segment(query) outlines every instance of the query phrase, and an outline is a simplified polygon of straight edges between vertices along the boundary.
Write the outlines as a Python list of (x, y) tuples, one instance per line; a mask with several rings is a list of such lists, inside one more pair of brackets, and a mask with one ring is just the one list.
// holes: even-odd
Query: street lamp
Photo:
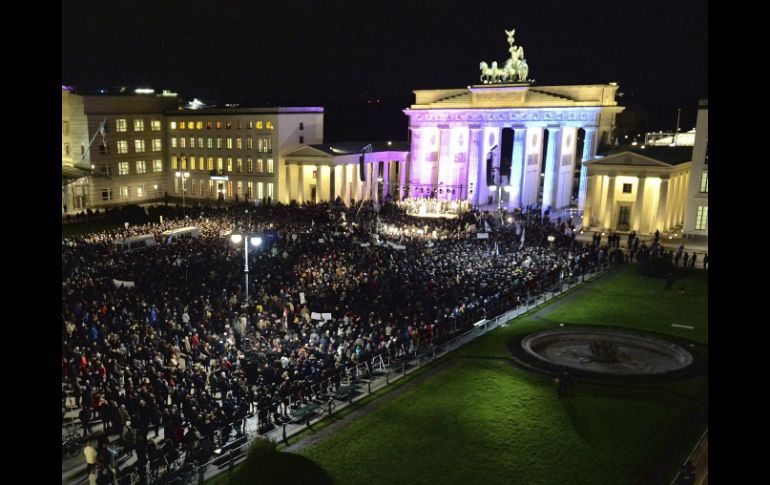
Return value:
[(245, 264), (244, 268), (245, 280), (245, 302), (244, 306), (248, 306), (249, 296), (249, 268), (248, 251), (249, 243), (254, 247), (259, 247), (262, 243), (262, 237), (254, 233), (250, 233), (247, 231), (243, 231), (239, 233), (237, 232), (232, 233), (230, 237), (233, 244), (238, 245), (243, 241), (244, 243), (244, 248)]
[(186, 191), (185, 184), (185, 180), (190, 177), (190, 173), (188, 172), (181, 172), (177, 171), (176, 173), (175, 171), (175, 177), (183, 179), (182, 180), (182, 184), (183, 204), (183, 215), (186, 219), (185, 195)]

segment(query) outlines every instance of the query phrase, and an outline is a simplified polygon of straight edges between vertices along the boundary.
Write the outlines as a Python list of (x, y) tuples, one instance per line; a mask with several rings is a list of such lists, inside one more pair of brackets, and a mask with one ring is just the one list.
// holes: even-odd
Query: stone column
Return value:
[(593, 203), (593, 194), (597, 187), (596, 187), (598, 180), (597, 176), (592, 176), (587, 178), (586, 185), (586, 191), (585, 189), (587, 195), (585, 207), (583, 211), (582, 218), (582, 228), (587, 229), (591, 226), (591, 218)]
[(409, 158), (411, 154), (407, 153), (403, 162), (400, 162), (399, 169), (400, 186), (401, 188), (400, 192), (399, 199), (402, 200), (406, 199), (409, 195), (406, 189), (407, 185), (407, 175), (409, 167)]
[(651, 228), (651, 233), (656, 229), (662, 232), (666, 230), (666, 216), (668, 205), (668, 198), (669, 192), (668, 187), (669, 183), (669, 179), (661, 179), (658, 197), (659, 197), (656, 217), (655, 222), (655, 228)]
[(646, 180), (646, 177), (641, 177), (638, 179), (637, 186), (636, 201), (634, 206), (631, 226), (632, 230), (641, 233), (642, 227), (641, 228), (642, 214), (644, 206), (644, 196)]
[(340, 168), (340, 182), (341, 182), (340, 186), (339, 195), (344, 205), (348, 205), (347, 192), (348, 188), (347, 165), (343, 164), (339, 166)]
[(549, 134), (547, 156), (545, 171), (545, 178), (543, 188), (543, 200), (541, 209), (543, 213), (555, 205), (558, 192), (558, 181), (561, 156), (561, 127), (547, 127)]
[(511, 174), (510, 183), (512, 190), (509, 194), (509, 209), (518, 208), (522, 207), (522, 195), (524, 167), (525, 162), (524, 158), (526, 138), (526, 128), (522, 126), (520, 127), (514, 127), (514, 135), (511, 164)]
[(612, 230), (614, 226), (613, 214), (614, 210), (616, 177), (617, 176), (613, 175), (609, 176), (609, 180), (608, 193), (606, 203), (606, 209), (604, 215), (603, 228), (608, 228), (606, 229)]
[(330, 171), (329, 180), (329, 202), (332, 203), (336, 198), (335, 175), (335, 168), (334, 164), (329, 166)]
[[(451, 130), (446, 127), (440, 127), (439, 132), (439, 158), (437, 170), (433, 174), (433, 178), (431, 182), (433, 186), (430, 190), (439, 189), (439, 182), (443, 182), (443, 185), (447, 185), (451, 183), (451, 174), (453, 162), (450, 158), (451, 138)], [(443, 198), (438, 193), (436, 198)]]
[(383, 173), (383, 191), (382, 195), (384, 201), (386, 198), (390, 191), (390, 166), (392, 162), (388, 160), (384, 162)]
[(479, 185), (482, 179), (482, 172), (479, 171), (480, 164), (479, 163), (482, 137), (480, 128), (469, 128), (468, 156), (468, 170), (467, 187), (466, 189), (467, 199), (472, 207), (478, 205), (479, 189)]
[(681, 185), (681, 180), (679, 176), (673, 176), (670, 183), (666, 216), (665, 227), (672, 227), (676, 225), (676, 220), (678, 212), (678, 204), (679, 200), (678, 196)]
[(579, 184), (578, 207), (582, 210), (585, 204), (586, 200), (587, 167), (584, 164), (585, 162), (593, 159), (595, 155), (596, 145), (595, 141), (596, 137), (596, 127), (584, 127), (585, 135), (581, 164), (581, 170)]
[(591, 225), (601, 226), (604, 219), (604, 215), (606, 208), (606, 197), (605, 193), (607, 189), (606, 177), (603, 175), (595, 175), (595, 186), (591, 196), (593, 200), (592, 220)]
[(299, 174), (298, 175), (298, 191), (297, 202), (302, 204), (305, 200), (304, 181), (304, 165), (300, 162), (298, 165)]

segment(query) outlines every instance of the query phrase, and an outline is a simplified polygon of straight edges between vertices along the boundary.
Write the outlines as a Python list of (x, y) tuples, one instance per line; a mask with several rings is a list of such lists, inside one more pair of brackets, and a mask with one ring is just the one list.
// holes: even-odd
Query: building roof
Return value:
[(313, 144), (308, 146), (333, 156), (355, 154), (360, 154), (365, 146), (372, 143), (372, 153), (381, 152), (394, 152), (392, 151), (404, 152), (409, 151), (409, 142), (403, 141), (379, 141), (375, 142), (349, 142), (335, 143)]
[(170, 116), (175, 115), (225, 115), (248, 114), (285, 114), (318, 113), (324, 113), (324, 107), (239, 107), (235, 108), (221, 107), (212, 107), (210, 108), (204, 107), (199, 109), (186, 108), (167, 110), (165, 114)]
[(662, 162), (670, 166), (675, 166), (692, 161), (693, 146), (677, 146), (673, 147), (667, 146), (645, 146), (645, 149), (640, 146), (623, 145), (621, 146), (607, 146), (600, 149), (596, 154), (607, 157), (625, 152), (629, 152)]

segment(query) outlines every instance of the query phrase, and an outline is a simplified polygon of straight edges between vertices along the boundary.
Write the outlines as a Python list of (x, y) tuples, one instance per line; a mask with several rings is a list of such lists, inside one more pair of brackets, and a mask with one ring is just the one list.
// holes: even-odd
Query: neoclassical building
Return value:
[[(440, 198), (468, 200), (475, 206), (497, 203), (498, 193), (502, 193), (503, 202), (509, 209), (529, 206), (538, 202), (542, 193), (542, 210), (569, 207), (574, 192), (579, 192), (579, 207), (583, 207), (586, 170), (580, 172), (580, 191), (573, 190), (580, 161), (594, 158), (599, 144), (609, 143), (617, 114), (623, 110), (615, 100), (618, 87), (617, 83), (567, 86), (538, 86), (527, 80), (529, 69), (523, 57), (523, 48), (514, 46), (513, 31), (507, 32), (511, 58), (504, 62), (505, 67), (498, 69), (496, 61), (490, 69), (485, 62), (481, 63), (482, 84), (459, 89), (415, 90), (415, 104), (403, 112), (408, 116), (411, 135), (411, 159), (408, 177), (410, 195), (434, 193)], [(496, 175), (495, 189), (491, 190), (487, 181), (487, 161), (489, 157)], [(505, 186), (504, 192), (496, 190), (499, 185)]]
[(681, 227), (684, 221), (692, 161), (692, 147), (626, 147), (614, 149), (614, 152), (583, 163), (587, 168), (587, 186), (582, 229), (605, 231), (634, 231), (641, 235), (653, 234), (656, 230), (667, 232)]

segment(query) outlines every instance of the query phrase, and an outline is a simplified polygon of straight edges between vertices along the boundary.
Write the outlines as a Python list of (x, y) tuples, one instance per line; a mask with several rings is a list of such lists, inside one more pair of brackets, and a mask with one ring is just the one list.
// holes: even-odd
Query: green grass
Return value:
[[(454, 363), (413, 389), (339, 431), (332, 437), (301, 453), (326, 470), (336, 484), (446, 483), (525, 484), (632, 484), (654, 463), (665, 444), (677, 433), (685, 416), (706, 399), (706, 378), (636, 389), (574, 383), (570, 399), (558, 399), (550, 378), (520, 370), (510, 362), (506, 344), (514, 334), (551, 327), (555, 324), (529, 315), (481, 338), (455, 353)], [(675, 289), (685, 287), (684, 294), (663, 291), (664, 280), (640, 277), (632, 267), (594, 282), (576, 299), (563, 301), (543, 316), (549, 320), (569, 324), (623, 326), (688, 338), (707, 345), (707, 275), (704, 271), (675, 282)], [(695, 326), (695, 331), (673, 328), (671, 323)]]

